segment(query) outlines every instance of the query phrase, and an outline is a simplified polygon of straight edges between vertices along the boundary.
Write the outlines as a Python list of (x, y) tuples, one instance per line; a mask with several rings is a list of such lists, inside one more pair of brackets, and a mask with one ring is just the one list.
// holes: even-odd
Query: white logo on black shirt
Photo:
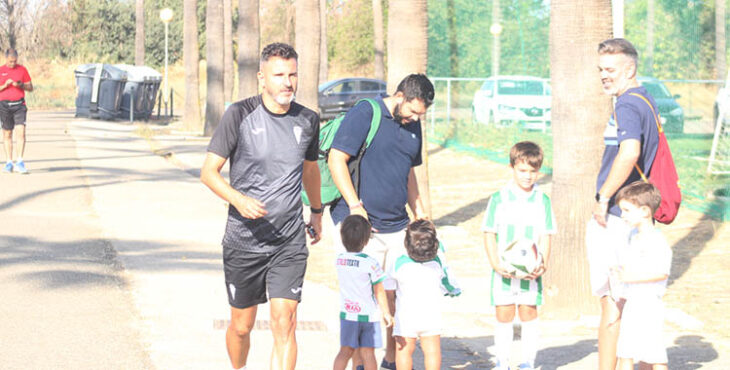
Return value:
[(294, 126), (293, 129), (293, 133), (294, 133), (297, 144), (299, 144), (301, 140), (302, 128), (298, 126)]

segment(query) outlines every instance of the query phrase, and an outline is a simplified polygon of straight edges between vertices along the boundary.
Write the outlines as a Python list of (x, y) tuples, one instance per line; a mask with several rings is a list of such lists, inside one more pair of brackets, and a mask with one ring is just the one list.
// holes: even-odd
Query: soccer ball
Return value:
[(509, 244), (501, 254), (500, 257), (506, 270), (517, 278), (523, 279), (535, 270), (542, 262), (542, 256), (539, 252), (537, 246), (533, 240), (525, 239), (519, 239)]

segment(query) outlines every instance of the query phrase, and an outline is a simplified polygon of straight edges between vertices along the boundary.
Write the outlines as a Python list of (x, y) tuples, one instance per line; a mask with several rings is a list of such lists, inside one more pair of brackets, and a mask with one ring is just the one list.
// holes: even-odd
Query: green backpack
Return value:
[[(329, 152), (334, 138), (346, 113), (344, 112), (320, 127), (319, 140), (319, 152), (317, 161), (319, 168), (321, 180), (321, 201), (323, 206), (330, 205), (336, 202), (342, 196), (332, 178), (327, 162)], [(365, 141), (357, 156), (351, 159), (348, 164), (348, 168), (351, 175), (354, 179), (353, 183), (355, 190), (359, 192), (359, 164), (365, 151), (371, 143), (379, 127), (381, 116), (381, 109), (380, 104), (373, 99), (362, 99), (355, 104), (365, 100), (370, 103), (373, 109), (373, 116), (371, 122), (369, 131)], [(305, 205), (310, 205), (306, 192), (302, 189), (302, 200)]]

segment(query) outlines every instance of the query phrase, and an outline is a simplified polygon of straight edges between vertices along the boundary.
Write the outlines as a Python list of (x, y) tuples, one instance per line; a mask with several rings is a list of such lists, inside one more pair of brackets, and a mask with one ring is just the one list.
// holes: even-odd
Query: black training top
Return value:
[(266, 253), (288, 245), (302, 245), (306, 243), (302, 213), (301, 191), (302, 187), (302, 160), (317, 161), (318, 152), (319, 118), (315, 112), (295, 102), (291, 104), (289, 111), (284, 114), (275, 114), (266, 109), (260, 95), (234, 103), (227, 109), (208, 146), (208, 151), (230, 160), (230, 185), (245, 195), (263, 202), (268, 215), (254, 220), (242, 217), (235, 207), (230, 206), (226, 228), (222, 243), (225, 248), (229, 248)]

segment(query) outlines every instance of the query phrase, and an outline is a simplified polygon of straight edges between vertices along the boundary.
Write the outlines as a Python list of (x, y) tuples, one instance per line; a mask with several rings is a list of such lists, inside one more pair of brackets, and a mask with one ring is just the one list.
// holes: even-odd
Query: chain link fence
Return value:
[[(548, 80), (523, 76), (503, 76), (499, 78), (431, 78), (437, 91), (434, 103), (427, 113), (429, 140), (443, 146), (462, 151), (497, 162), (507, 164), (509, 160), (509, 150), (514, 143), (524, 140), (534, 141), (543, 147), (546, 155), (542, 172), (552, 173), (553, 148), (550, 115), (550, 89)], [(641, 78), (641, 82), (656, 99), (669, 142), (678, 170), (684, 199), (683, 205), (706, 214), (718, 220), (730, 220), (730, 165), (728, 161), (730, 149), (730, 130), (722, 128), (718, 140), (714, 140), (719, 109), (717, 102), (722, 102), (729, 97), (720, 89), (725, 81), (705, 80), (664, 80)], [(715, 171), (709, 171), (708, 167), (713, 148), (713, 141), (716, 142)], [(730, 103), (726, 115), (730, 119)]]

